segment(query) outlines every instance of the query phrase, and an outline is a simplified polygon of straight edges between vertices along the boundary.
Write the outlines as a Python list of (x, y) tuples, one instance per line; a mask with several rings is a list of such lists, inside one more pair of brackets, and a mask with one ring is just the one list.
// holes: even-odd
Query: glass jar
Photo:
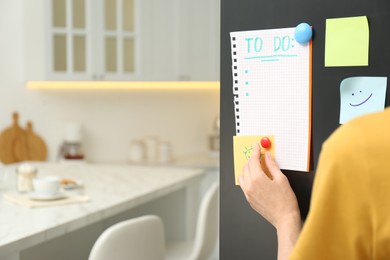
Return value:
[(34, 167), (28, 164), (23, 164), (16, 168), (17, 180), (17, 190), (22, 193), (33, 191), (33, 179), (36, 177), (37, 173), (37, 168)]

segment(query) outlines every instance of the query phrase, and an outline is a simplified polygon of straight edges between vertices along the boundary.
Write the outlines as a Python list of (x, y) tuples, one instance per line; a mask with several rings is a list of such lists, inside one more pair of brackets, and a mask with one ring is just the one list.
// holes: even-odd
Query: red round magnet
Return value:
[(262, 141), (260, 142), (262, 147), (265, 148), (269, 148), (271, 146), (271, 142), (269, 138), (268, 137), (264, 137), (260, 140)]

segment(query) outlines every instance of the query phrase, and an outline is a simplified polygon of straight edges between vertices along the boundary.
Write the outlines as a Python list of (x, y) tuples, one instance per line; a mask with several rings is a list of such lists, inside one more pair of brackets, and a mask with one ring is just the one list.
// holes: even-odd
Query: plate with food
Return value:
[(74, 179), (68, 178), (63, 178), (60, 180), (60, 184), (62, 188), (68, 190), (81, 188), (83, 185), (82, 181)]

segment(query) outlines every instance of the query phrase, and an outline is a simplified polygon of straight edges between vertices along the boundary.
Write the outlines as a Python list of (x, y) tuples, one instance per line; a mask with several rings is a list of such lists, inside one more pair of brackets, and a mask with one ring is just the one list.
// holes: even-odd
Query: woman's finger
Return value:
[(260, 159), (261, 154), (260, 151), (260, 147), (258, 143), (254, 143), (252, 147), (253, 148), (251, 157), (250, 158), (248, 162), (249, 166), (249, 170), (250, 174), (254, 174), (263, 173), (261, 166)]
[(272, 176), (276, 177), (282, 175), (283, 175), (275, 161), (274, 161), (270, 152), (268, 150), (265, 155), (265, 161), (267, 169), (269, 170), (272, 175)]

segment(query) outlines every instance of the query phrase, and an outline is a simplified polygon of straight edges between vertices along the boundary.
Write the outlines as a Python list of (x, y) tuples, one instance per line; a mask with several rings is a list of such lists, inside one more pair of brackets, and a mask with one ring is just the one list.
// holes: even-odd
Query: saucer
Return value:
[(44, 194), (33, 192), (29, 194), (29, 198), (33, 200), (57, 200), (65, 198), (67, 196), (64, 193), (60, 192), (59, 192), (56, 194), (52, 195)]

